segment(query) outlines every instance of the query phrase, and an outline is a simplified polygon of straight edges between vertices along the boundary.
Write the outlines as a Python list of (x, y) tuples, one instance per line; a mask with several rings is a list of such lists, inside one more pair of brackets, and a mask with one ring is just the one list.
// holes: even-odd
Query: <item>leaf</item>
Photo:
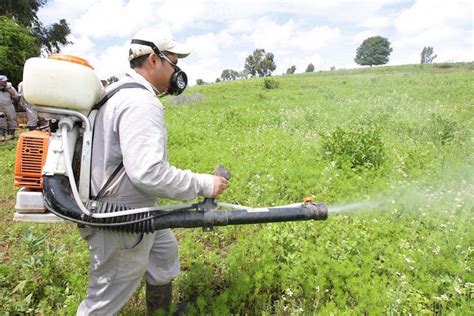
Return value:
[(24, 289), (28, 280), (22, 280), (24, 281), (20, 281), (16, 286), (11, 293), (12, 294), (16, 293), (17, 292), (23, 292)]

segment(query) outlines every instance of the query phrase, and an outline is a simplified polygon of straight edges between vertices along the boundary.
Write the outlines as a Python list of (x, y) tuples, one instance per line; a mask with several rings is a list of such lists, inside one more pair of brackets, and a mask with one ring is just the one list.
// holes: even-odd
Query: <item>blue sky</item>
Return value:
[(182, 42), (191, 48), (193, 53), (179, 64), (186, 71), (193, 85), (198, 78), (208, 82), (215, 81), (224, 69), (242, 70), (246, 57), (259, 47), (274, 54), (277, 67), (274, 75), (280, 75), (293, 65), (297, 68), (296, 72), (303, 72), (309, 63), (313, 63), (317, 70), (327, 70), (333, 66), (337, 68), (358, 68), (354, 61), (356, 49), (365, 38), (378, 35), (389, 38), (393, 48), (389, 65), (419, 63), (421, 50), (426, 46), (433, 46), (438, 57), (434, 62), (474, 60), (474, 35), (473, 30), (474, 2), (469, 0), (439, 1), (435, 0), (399, 1), (386, 0), (368, 1), (335, 0), (331, 1), (307, 0), (138, 0), (53, 0), (38, 12), (40, 19), (46, 23), (53, 23), (62, 18), (66, 18), (71, 27), (70, 39), (75, 43), (64, 48), (64, 52), (77, 55), (90, 60), (102, 79), (115, 75), (121, 77), (128, 69), (127, 55), (129, 39), (141, 29), (163, 29), (173, 34), (177, 41)]

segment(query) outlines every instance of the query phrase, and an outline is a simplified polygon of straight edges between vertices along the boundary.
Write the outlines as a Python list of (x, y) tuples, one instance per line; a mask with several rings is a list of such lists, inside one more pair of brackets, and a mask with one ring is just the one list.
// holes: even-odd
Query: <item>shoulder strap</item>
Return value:
[[(134, 82), (130, 82), (121, 85), (112, 90), (105, 95), (97, 104), (93, 106), (92, 110), (96, 110), (100, 109), (103, 105), (119, 91), (123, 89), (134, 88), (148, 89), (144, 85)], [(123, 160), (120, 163), (112, 173), (100, 190), (96, 196), (90, 198), (94, 200), (101, 198), (104, 194), (123, 167)]]
[(148, 89), (143, 85), (135, 82), (130, 82), (121, 85), (112, 90), (105, 95), (98, 103), (93, 106), (91, 110), (99, 109), (114, 95), (119, 91), (123, 89), (134, 88)]
[(108, 188), (109, 188), (111, 184), (123, 167), (123, 161), (122, 161), (113, 172), (110, 176), (97, 194), (97, 195), (91, 198), (95, 200), (101, 198), (105, 193)]

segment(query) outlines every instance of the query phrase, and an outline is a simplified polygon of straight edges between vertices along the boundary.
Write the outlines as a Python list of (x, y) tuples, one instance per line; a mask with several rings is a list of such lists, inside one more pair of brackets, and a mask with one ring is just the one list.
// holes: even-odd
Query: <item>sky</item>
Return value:
[(273, 74), (282, 75), (291, 65), (296, 65), (296, 73), (304, 72), (310, 62), (315, 66), (315, 71), (359, 67), (354, 61), (357, 47), (368, 37), (379, 35), (388, 38), (393, 49), (388, 65), (418, 64), (423, 47), (432, 46), (437, 57), (434, 62), (474, 61), (474, 0), (427, 0), (405, 1), (381, 0), (364, 1), (336, 0), (329, 1), (317, 0), (108, 0), (50, 0), (37, 14), (44, 24), (56, 23), (61, 17), (66, 19), (72, 29), (69, 39), (74, 43), (63, 48), (63, 52), (87, 59), (95, 68), (101, 79), (123, 76), (129, 68), (127, 56), (130, 39), (139, 31), (144, 29), (159, 30), (173, 34), (174, 39), (192, 49), (190, 56), (180, 61), (180, 66), (187, 74), (191, 85), (195, 85), (197, 78), (212, 83), (219, 77), (224, 69), (243, 70), (246, 58), (258, 47), (274, 54), (277, 67)]

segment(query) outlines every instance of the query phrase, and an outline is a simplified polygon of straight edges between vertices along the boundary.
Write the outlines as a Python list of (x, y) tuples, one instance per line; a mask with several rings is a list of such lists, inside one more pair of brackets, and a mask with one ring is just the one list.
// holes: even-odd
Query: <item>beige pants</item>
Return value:
[(81, 236), (89, 243), (90, 265), (89, 283), (87, 296), (78, 307), (77, 315), (115, 315), (124, 307), (139, 285), (144, 274), (148, 283), (154, 285), (162, 285), (171, 282), (178, 274), (180, 270), (178, 251), (178, 245), (174, 236), (170, 229), (161, 230), (148, 234), (129, 234), (91, 228), (80, 228)]

